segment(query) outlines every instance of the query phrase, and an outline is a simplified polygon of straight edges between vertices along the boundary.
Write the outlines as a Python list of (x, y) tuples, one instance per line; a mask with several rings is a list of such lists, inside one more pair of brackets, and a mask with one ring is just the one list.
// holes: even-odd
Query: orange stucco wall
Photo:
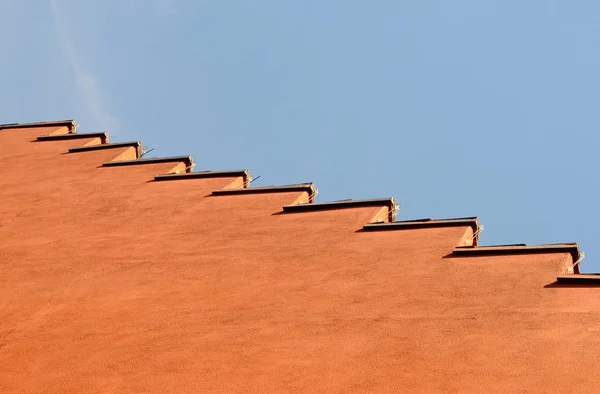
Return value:
[(90, 140), (33, 142), (53, 129), (0, 130), (0, 391), (63, 392), (277, 392), (286, 391), (327, 392), (599, 392), (600, 289), (552, 286), (557, 274), (571, 261), (568, 254), (459, 258), (445, 257), (473, 232), (467, 227), (361, 233), (362, 225), (381, 215), (380, 206), (283, 215), (281, 206), (306, 199), (306, 192), (210, 197), (211, 190), (240, 185), (240, 177), (151, 182), (154, 175), (174, 171), (174, 163), (119, 167), (99, 167), (132, 148), (111, 149), (69, 154), (67, 148), (87, 144)]

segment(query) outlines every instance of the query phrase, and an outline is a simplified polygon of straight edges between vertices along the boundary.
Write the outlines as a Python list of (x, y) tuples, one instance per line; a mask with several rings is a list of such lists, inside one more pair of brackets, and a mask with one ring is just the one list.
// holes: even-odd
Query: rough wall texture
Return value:
[(307, 192), (210, 196), (212, 190), (242, 186), (240, 177), (153, 182), (155, 174), (184, 171), (183, 162), (102, 168), (104, 161), (136, 159), (135, 148), (118, 148), (68, 154), (69, 148), (102, 142), (98, 138), (37, 142), (37, 136), (70, 131), (65, 127), (48, 127), (0, 130), (0, 391), (45, 392), (299, 392), (600, 392), (600, 288), (555, 286), (556, 276), (574, 261), (568, 253), (457, 258), (448, 255), (472, 233), (470, 226), (378, 232), (361, 232), (362, 225), (381, 217), (383, 206), (284, 214), (281, 206), (307, 201)]

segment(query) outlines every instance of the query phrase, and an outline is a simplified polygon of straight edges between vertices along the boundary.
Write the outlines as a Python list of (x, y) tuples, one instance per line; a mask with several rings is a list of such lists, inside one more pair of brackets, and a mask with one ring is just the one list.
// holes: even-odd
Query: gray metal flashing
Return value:
[(137, 151), (138, 158), (141, 155), (142, 145), (140, 141), (132, 141), (130, 142), (109, 143), (105, 144), (95, 145), (72, 148), (68, 150), (71, 153), (75, 153), (92, 151), (99, 150), (118, 148), (125, 147), (136, 147)]
[(155, 181), (184, 180), (185, 179), (203, 179), (207, 178), (230, 177), (241, 177), (244, 179), (244, 183), (246, 183), (250, 177), (249, 170), (229, 170), (227, 171), (203, 171), (186, 173), (170, 174), (161, 174), (155, 176)]
[(109, 162), (104, 163), (103, 166), (110, 167), (122, 166), (151, 164), (168, 163), (181, 162), (185, 163), (188, 167), (193, 165), (193, 160), (192, 156), (174, 156), (172, 157), (146, 158), (146, 159), (143, 158), (135, 160), (129, 160)]
[(211, 195), (218, 196), (230, 195), (249, 194), (259, 194), (289, 192), (298, 192), (305, 191), (311, 196), (315, 195), (316, 190), (313, 183), (303, 183), (299, 184), (295, 184), (276, 186), (267, 186), (250, 188), (228, 189), (224, 189), (214, 190)]
[(41, 136), (37, 137), (37, 141), (56, 141), (77, 139), (94, 138), (100, 138), (103, 144), (109, 143), (109, 137), (108, 133), (104, 132), (99, 132), (97, 133), (85, 133), (77, 134), (79, 133), (63, 134), (51, 135)]
[(29, 128), (39, 127), (54, 126), (65, 126), (69, 127), (70, 132), (73, 132), (77, 126), (76, 122), (73, 120), (61, 120), (57, 121), (44, 122), (24, 123), (14, 123), (0, 124), (0, 129)]
[(363, 226), (363, 230), (368, 231), (385, 231), (398, 230), (417, 229), (430, 228), (447, 227), (470, 226), (475, 232), (479, 225), (478, 217), (468, 217), (466, 218), (432, 219), (429, 218), (413, 220), (400, 221), (381, 223), (371, 223)]
[(374, 207), (386, 206), (389, 210), (389, 220), (393, 221), (395, 217), (395, 211), (397, 206), (395, 198), (382, 198), (380, 199), (350, 200), (307, 204), (288, 205), (283, 207), (283, 211), (287, 213), (313, 212), (318, 211), (353, 208)]

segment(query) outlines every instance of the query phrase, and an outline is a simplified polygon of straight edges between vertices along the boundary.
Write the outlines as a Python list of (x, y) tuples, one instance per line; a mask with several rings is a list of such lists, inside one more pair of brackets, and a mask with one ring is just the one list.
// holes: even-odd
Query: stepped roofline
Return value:
[[(51, 391), (105, 388), (109, 378), (117, 391), (162, 389), (180, 381), (183, 389), (199, 384), (221, 388), (223, 380), (251, 379), (261, 391), (293, 391), (313, 383), (314, 376), (325, 371), (331, 379), (317, 386), (318, 391), (368, 386), (379, 392), (396, 387), (476, 390), (480, 387), (519, 388), (564, 391), (577, 386), (591, 392), (600, 391), (598, 381), (578, 379), (571, 370), (583, 371), (583, 376), (593, 376), (597, 367), (595, 342), (598, 332), (600, 273), (580, 274), (583, 255), (577, 243), (530, 245), (522, 244), (477, 246), (482, 227), (477, 217), (395, 220), (398, 206), (394, 198), (314, 202), (317, 191), (312, 182), (252, 187), (248, 170), (189, 172), (194, 164), (192, 156), (146, 158), (141, 141), (109, 143), (107, 133), (78, 134), (58, 121), (21, 125), (30, 129), (0, 131), (0, 152), (3, 193), (0, 258), (8, 309), (0, 328), (6, 335), (1, 361), (15, 364), (15, 373), (0, 379), (2, 387), (50, 387)], [(420, 361), (406, 370), (392, 372), (387, 380), (365, 375), (363, 370), (395, 371), (399, 357), (402, 362)], [(78, 379), (55, 379), (59, 371), (87, 371), (92, 364), (99, 373)], [(156, 354), (141, 368), (135, 363), (119, 362), (147, 357), (147, 349), (139, 343), (155, 343)], [(362, 368), (344, 368), (346, 359), (360, 354)], [(291, 380), (287, 379), (291, 365), (310, 366)], [(166, 377), (156, 371), (164, 370), (165, 360), (174, 366)], [(32, 367), (32, 349), (45, 349), (37, 357)], [(477, 358), (475, 367), (460, 361)], [(209, 348), (209, 358), (195, 355)], [(453, 384), (439, 386), (451, 376)], [(321, 354), (336, 354), (331, 361)], [(76, 345), (65, 350), (65, 341)], [(196, 179), (181, 183), (164, 182)]]

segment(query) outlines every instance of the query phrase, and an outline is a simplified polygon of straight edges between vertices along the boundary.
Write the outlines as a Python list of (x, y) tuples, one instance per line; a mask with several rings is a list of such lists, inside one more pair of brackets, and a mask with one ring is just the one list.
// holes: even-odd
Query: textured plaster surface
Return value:
[(68, 147), (81, 146), (92, 141), (31, 142), (39, 135), (49, 134), (47, 129), (0, 130), (0, 392), (328, 392), (600, 392), (600, 289), (551, 285), (571, 259), (568, 254), (458, 258), (444, 257), (473, 233), (469, 227), (377, 232), (360, 232), (363, 225), (381, 214), (380, 206), (283, 215), (281, 207), (308, 197), (302, 192), (210, 197), (212, 190), (240, 185), (241, 177), (152, 182), (154, 175), (173, 171), (177, 163), (107, 168), (100, 165), (128, 152), (126, 148), (67, 154)]

